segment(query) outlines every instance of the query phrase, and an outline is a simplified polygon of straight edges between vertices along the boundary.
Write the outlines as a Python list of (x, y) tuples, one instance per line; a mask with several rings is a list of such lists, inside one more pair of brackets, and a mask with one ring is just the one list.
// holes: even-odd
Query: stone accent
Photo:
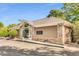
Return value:
[(62, 43), (63, 45), (65, 42), (65, 26), (62, 24), (58, 24), (57, 27), (57, 35), (58, 41), (59, 39)]

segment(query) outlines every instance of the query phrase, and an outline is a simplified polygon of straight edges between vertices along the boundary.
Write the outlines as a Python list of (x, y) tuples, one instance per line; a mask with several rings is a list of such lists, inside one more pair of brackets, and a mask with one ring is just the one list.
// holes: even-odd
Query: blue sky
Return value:
[(50, 10), (55, 9), (59, 9), (64, 6), (63, 5), (62, 3), (56, 3), (58, 4), (54, 3), (51, 4), (47, 3), (35, 3), (37, 4), (31, 3), (24, 3), (26, 4), (20, 3), (14, 3), (16, 4), (12, 3), (14, 4), (0, 4), (0, 22), (2, 22), (6, 25), (13, 24), (14, 23), (18, 23), (19, 21), (17, 20), (22, 19), (31, 20), (29, 21), (35, 20), (46, 17), (49, 13)]

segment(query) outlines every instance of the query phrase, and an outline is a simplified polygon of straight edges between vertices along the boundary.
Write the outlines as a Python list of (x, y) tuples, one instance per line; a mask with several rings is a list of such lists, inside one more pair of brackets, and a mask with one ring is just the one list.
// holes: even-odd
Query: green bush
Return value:
[(79, 41), (79, 21), (75, 21), (73, 24), (73, 31), (74, 41), (77, 42)]
[(9, 32), (9, 36), (14, 37), (18, 36), (17, 35), (17, 31), (15, 30), (10, 30)]
[(4, 26), (4, 25), (1, 21), (0, 23), (0, 28), (3, 28)]
[(6, 27), (4, 27), (0, 29), (0, 37), (10, 37), (8, 36), (13, 37), (17, 36), (17, 31), (15, 30), (10, 30)]
[(9, 33), (8, 32), (8, 28), (4, 27), (0, 29), (0, 37), (7, 37)]

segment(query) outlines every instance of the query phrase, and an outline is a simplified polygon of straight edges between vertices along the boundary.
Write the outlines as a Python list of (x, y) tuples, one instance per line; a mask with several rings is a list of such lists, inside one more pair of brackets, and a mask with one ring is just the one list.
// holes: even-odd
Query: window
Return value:
[(36, 31), (37, 36), (38, 35), (42, 35), (43, 33), (43, 31)]

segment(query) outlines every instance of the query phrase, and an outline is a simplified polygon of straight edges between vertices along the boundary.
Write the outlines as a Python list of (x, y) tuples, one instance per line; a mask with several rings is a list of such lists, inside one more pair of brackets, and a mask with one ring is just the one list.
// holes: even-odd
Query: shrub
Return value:
[(4, 25), (1, 21), (0, 23), (0, 28), (3, 28), (4, 26)]
[(9, 33), (8, 32), (8, 28), (4, 27), (0, 29), (0, 37), (7, 37)]
[(74, 41), (77, 42), (79, 41), (79, 21), (75, 21), (73, 24), (73, 31)]
[(17, 31), (15, 30), (10, 30), (9, 32), (9, 36), (13, 37), (13, 38), (17, 36)]

